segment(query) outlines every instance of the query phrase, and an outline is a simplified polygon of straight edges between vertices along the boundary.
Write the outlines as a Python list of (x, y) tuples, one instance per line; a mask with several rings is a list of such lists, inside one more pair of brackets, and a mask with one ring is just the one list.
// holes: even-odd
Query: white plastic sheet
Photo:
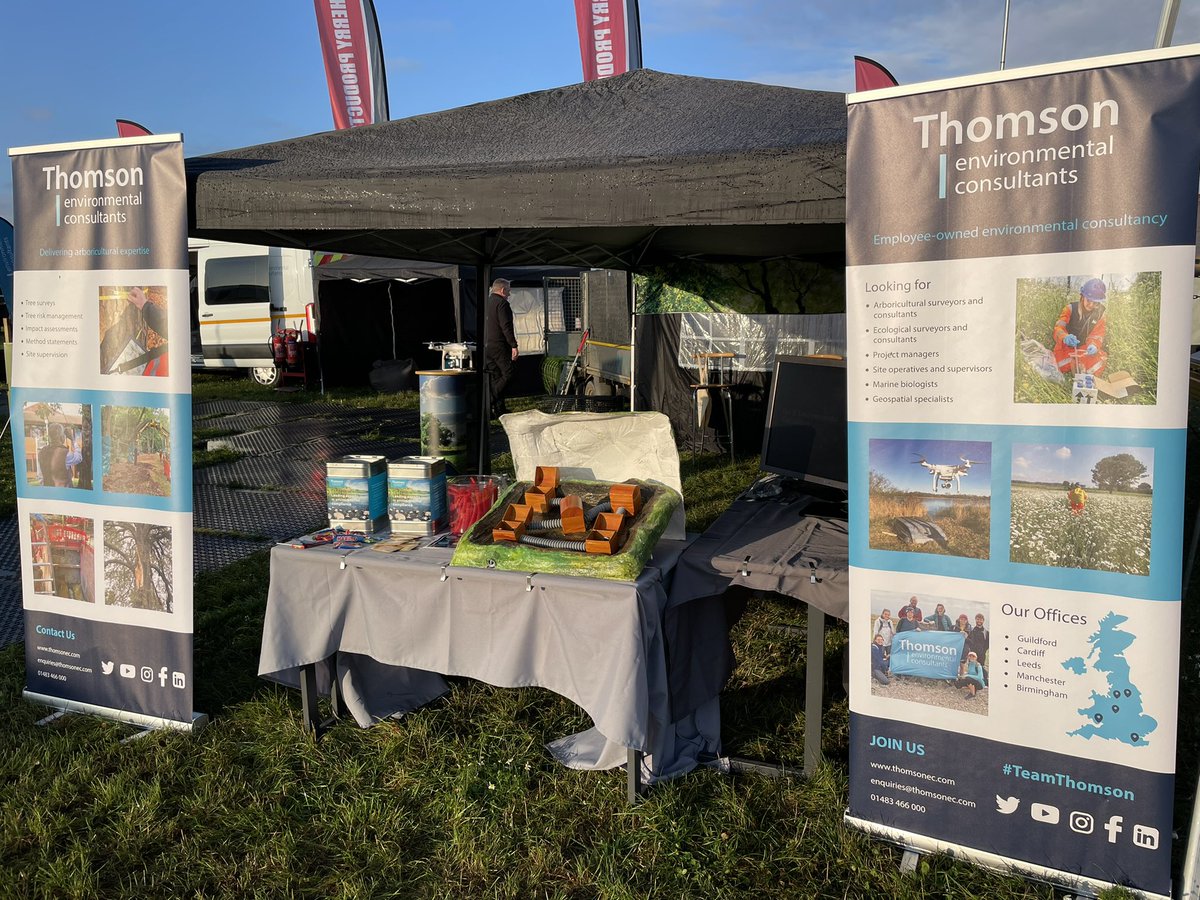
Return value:
[[(679, 458), (669, 419), (663, 413), (649, 412), (616, 414), (577, 412), (550, 414), (532, 410), (502, 416), (500, 420), (508, 436), (517, 480), (533, 481), (536, 466), (557, 466), (562, 478), (619, 482), (631, 478), (660, 482), (682, 494)], [(681, 541), (685, 536), (685, 517), (682, 501), (662, 537)]]

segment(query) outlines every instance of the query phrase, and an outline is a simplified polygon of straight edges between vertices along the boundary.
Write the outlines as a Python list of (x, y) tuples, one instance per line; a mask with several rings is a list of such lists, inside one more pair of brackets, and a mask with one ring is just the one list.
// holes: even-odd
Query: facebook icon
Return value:
[(1115, 844), (1117, 840), (1117, 835), (1123, 831), (1121, 824), (1123, 821), (1123, 817), (1119, 815), (1112, 815), (1103, 827), (1107, 833), (1108, 837), (1108, 842)]

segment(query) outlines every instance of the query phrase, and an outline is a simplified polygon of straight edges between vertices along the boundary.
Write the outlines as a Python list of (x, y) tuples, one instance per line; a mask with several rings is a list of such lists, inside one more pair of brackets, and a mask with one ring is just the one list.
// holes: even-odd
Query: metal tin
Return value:
[(409, 456), (387, 463), (387, 511), (393, 533), (432, 534), (446, 528), (447, 520), (445, 461), (441, 457)]
[(343, 457), (326, 463), (327, 509), (330, 527), (341, 526), (350, 530), (373, 532), (381, 529), (387, 523), (387, 461), (385, 456), (360, 455)]

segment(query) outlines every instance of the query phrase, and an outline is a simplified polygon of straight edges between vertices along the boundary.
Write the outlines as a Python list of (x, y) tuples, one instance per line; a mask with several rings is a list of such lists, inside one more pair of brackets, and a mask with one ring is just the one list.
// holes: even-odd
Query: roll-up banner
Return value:
[(16, 223), (15, 342), (10, 395), (26, 642), (26, 698), (56, 707), (87, 711), (150, 727), (193, 728), (191, 418), (186, 187), (179, 134), (11, 149)]
[(575, 0), (575, 7), (584, 81), (590, 81), (622, 74), (642, 67), (639, 8), (637, 0)]
[(388, 121), (389, 115), (386, 75), (380, 32), (372, 0), (314, 0), (319, 35), (335, 128), (342, 129)]
[(847, 822), (912, 848), (943, 851), (1089, 890), (1120, 883), (1155, 895), (1169, 895), (1176, 732), (1188, 351), (1200, 144), (1200, 45), (856, 94), (849, 97), (847, 271), (851, 537), (851, 786)]

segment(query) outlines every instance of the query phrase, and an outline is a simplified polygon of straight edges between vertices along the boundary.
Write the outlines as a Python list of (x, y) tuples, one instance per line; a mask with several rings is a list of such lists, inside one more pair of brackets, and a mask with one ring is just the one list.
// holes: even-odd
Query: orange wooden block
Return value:
[(525, 523), (520, 521), (503, 521), (493, 528), (493, 541), (502, 541), (517, 542), (523, 537), (526, 529)]
[(562, 525), (561, 526), (563, 533), (571, 535), (587, 533), (587, 527), (581, 498), (576, 495), (569, 495), (562, 498), (559, 508)]
[(635, 484), (613, 484), (610, 489), (610, 500), (613, 511), (623, 508), (627, 510), (631, 516), (637, 516), (641, 510), (642, 500), (640, 486)]
[(540, 515), (546, 513), (549, 508), (549, 497), (536, 488), (534, 488), (524, 493), (524, 501), (534, 512)]
[(535, 477), (534, 482), (535, 488), (550, 497), (556, 496), (559, 486), (559, 471), (557, 467), (545, 466), (537, 466), (535, 469)]
[(594, 529), (587, 536), (585, 540), (585, 551), (590, 554), (612, 555), (618, 551), (618, 536), (614, 533), (609, 533)]

